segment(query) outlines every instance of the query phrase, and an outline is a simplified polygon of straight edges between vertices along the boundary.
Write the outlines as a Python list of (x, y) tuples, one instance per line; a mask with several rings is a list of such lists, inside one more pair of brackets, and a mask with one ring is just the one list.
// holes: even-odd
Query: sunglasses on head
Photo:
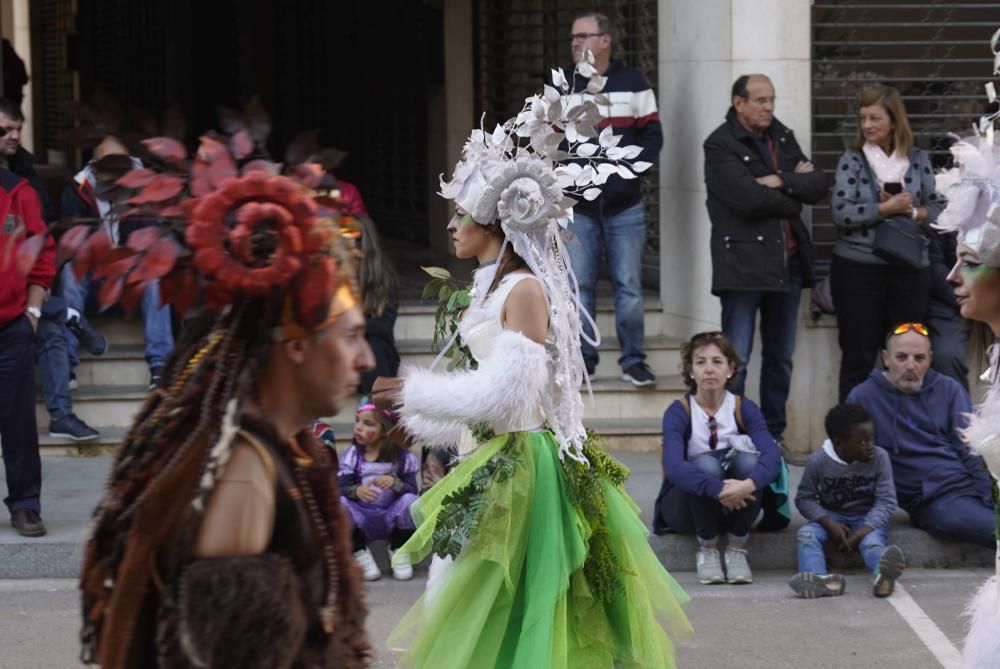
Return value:
[(894, 335), (900, 335), (912, 330), (924, 336), (929, 336), (929, 332), (926, 326), (917, 322), (906, 322), (900, 324), (895, 327), (892, 333)]

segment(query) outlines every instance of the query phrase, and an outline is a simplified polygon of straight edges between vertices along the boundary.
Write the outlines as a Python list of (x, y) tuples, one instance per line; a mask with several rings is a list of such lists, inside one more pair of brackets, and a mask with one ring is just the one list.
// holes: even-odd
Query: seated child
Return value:
[[(355, 557), (362, 570), (365, 580), (377, 580), (382, 574), (367, 546), (370, 541), (381, 539), (389, 541), (391, 551), (403, 545), (413, 533), (415, 526), (410, 514), (410, 507), (417, 499), (417, 476), (420, 466), (418, 457), (395, 442), (390, 434), (399, 418), (395, 413), (378, 409), (364, 398), (357, 412), (352, 443), (340, 458), (338, 483), (342, 496), (341, 500), (351, 517), (354, 525), (353, 538)], [(398, 580), (409, 580), (413, 574), (412, 565), (393, 566), (393, 577)]]
[(422, 452), (421, 475), (421, 493), (425, 492), (443, 478), (452, 468), (454, 462), (457, 458), (457, 449), (449, 447), (423, 447)]
[(832, 408), (824, 420), (828, 437), (821, 449), (810, 456), (795, 498), (796, 506), (808, 522), (797, 532), (798, 572), (788, 584), (799, 597), (810, 598), (842, 595), (846, 586), (843, 575), (828, 573), (823, 548), (828, 541), (841, 551), (859, 550), (868, 569), (873, 573), (873, 596), (886, 597), (893, 593), (895, 581), (901, 574), (905, 565), (903, 553), (897, 546), (886, 546), (891, 517), (896, 507), (896, 497), (889, 457), (883, 449), (874, 445), (874, 428), (871, 417), (861, 405), (845, 403)]

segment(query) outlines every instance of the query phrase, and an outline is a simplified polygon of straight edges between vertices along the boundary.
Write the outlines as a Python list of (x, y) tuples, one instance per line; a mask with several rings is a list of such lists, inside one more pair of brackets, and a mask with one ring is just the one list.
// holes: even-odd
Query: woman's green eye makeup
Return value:
[(963, 261), (961, 269), (962, 273), (967, 277), (971, 279), (978, 279), (989, 273), (993, 268), (986, 265), (969, 261)]
[(463, 226), (474, 222), (473, 218), (470, 213), (460, 217), (459, 221), (459, 225)]

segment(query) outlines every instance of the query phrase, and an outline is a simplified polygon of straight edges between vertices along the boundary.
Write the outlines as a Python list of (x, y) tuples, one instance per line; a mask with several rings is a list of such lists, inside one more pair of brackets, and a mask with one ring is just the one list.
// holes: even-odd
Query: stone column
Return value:
[[(473, 67), (474, 63), (472, 3), (468, 0), (444, 0), (444, 34), (446, 38), (444, 46), (445, 84), (442, 90), (433, 91), (430, 100), (428, 155), (428, 191), (435, 194), (439, 189), (438, 175), (444, 172), (447, 179), (461, 154), (461, 150), (473, 127), (474, 113)], [(428, 228), (430, 247), (433, 251), (444, 254), (450, 253), (450, 242), (445, 228), (450, 215), (447, 202), (433, 194), (428, 209)]]
[[(700, 330), (718, 327), (721, 313), (718, 299), (711, 295), (710, 221), (706, 212), (702, 142), (723, 120), (730, 103), (731, 84), (739, 75), (757, 72), (767, 74), (774, 83), (777, 97), (775, 116), (792, 129), (806, 154), (811, 152), (811, 27), (810, 0), (659, 0), (659, 103), (665, 138), (660, 166), (661, 295), (667, 332), (684, 337)], [(836, 400), (836, 384), (829, 376), (840, 360), (834, 336), (829, 331), (804, 328), (809, 292), (804, 291), (789, 411), (789, 426), (785, 441), (795, 450), (809, 451), (822, 441), (822, 415)], [(757, 400), (760, 346), (758, 340), (754, 347), (747, 383), (747, 396)], [(809, 427), (818, 417), (819, 433)]]

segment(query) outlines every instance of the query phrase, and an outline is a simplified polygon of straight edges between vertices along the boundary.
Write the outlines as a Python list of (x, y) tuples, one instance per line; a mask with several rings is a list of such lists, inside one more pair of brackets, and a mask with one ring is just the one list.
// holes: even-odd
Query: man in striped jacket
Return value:
[[(596, 307), (595, 288), (603, 245), (611, 275), (614, 291), (616, 332), (622, 352), (618, 362), (622, 370), (622, 379), (640, 387), (655, 384), (655, 377), (645, 362), (646, 356), (643, 349), (644, 319), (641, 280), (642, 255), (646, 239), (646, 219), (639, 178), (625, 180), (614, 174), (608, 179), (601, 195), (594, 201), (580, 201), (575, 207), (571, 229), (581, 243), (568, 245), (571, 262), (579, 283), (583, 306), (593, 315)], [(572, 24), (571, 45), (574, 61), (578, 62), (588, 48), (595, 56), (595, 68), (608, 79), (602, 93), (610, 100), (610, 112), (599, 127), (611, 126), (615, 134), (623, 136), (619, 145), (640, 145), (644, 151), (634, 160), (653, 163), (657, 160), (663, 141), (655, 94), (642, 73), (626, 66), (621, 60), (612, 59), (613, 29), (607, 17), (596, 12), (579, 16)], [(584, 340), (582, 349), (588, 373), (593, 375), (598, 362), (598, 352)], [(578, 74), (573, 88), (578, 91), (585, 90), (588, 80)], [(565, 71), (567, 78), (573, 76), (571, 67)]]

